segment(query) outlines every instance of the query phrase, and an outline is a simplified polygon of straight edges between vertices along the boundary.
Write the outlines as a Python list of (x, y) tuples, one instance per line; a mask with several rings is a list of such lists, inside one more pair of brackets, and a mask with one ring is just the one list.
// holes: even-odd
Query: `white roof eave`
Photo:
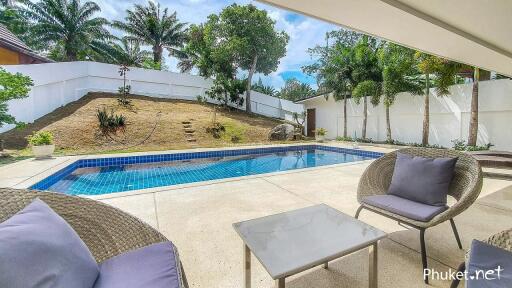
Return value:
[(258, 0), (258, 1), (316, 18), (393, 42), (408, 47), (455, 61), (478, 67), (512, 77), (512, 36), (507, 36), (512, 29), (512, 1), (502, 0), (495, 0), (491, 6), (487, 1), (473, 0), (453, 0), (449, 1), (437, 0), (422, 1), (414, 0), (317, 0), (313, 2), (309, 0)]

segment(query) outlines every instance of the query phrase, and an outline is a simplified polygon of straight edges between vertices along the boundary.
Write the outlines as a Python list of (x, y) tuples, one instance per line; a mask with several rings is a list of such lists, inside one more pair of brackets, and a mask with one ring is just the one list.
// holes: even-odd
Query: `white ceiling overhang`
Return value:
[(314, 0), (258, 0), (258, 1), (300, 13), (323, 20), (438, 56), (503, 74), (512, 77), (512, 0)]

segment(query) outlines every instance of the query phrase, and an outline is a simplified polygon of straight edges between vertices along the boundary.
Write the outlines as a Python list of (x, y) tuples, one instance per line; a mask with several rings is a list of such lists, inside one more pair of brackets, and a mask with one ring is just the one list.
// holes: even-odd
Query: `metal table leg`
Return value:
[(378, 286), (378, 242), (370, 246), (369, 247), (369, 287), (372, 288), (377, 288)]
[(275, 288), (285, 288), (285, 278), (279, 278), (281, 279), (276, 279), (275, 282)]
[(243, 278), (245, 288), (251, 288), (251, 252), (248, 246), (244, 244), (243, 260), (244, 266), (244, 280)]

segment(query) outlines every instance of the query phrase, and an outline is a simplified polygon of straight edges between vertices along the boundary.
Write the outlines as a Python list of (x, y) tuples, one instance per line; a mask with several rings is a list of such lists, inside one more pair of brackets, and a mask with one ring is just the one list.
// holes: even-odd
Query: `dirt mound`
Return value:
[[(208, 104), (198, 104), (198, 102), (163, 99), (141, 96), (131, 96), (132, 107), (128, 108), (118, 105), (115, 94), (105, 93), (90, 93), (77, 101), (60, 108), (28, 125), (25, 129), (21, 130), (16, 129), (0, 134), (0, 138), (5, 140), (5, 148), (16, 149), (24, 149), (27, 145), (26, 136), (36, 131), (45, 130), (53, 132), (55, 136), (55, 143), (59, 152), (65, 154), (94, 153), (113, 151), (146, 151), (180, 149), (200, 147), (213, 147), (234, 145), (232, 139), (237, 138), (237, 144), (260, 143), (268, 143), (267, 136), (271, 128), (283, 122), (270, 118), (252, 115), (239, 111), (218, 110), (217, 119), (226, 129), (225, 135), (217, 139), (206, 133), (206, 128), (212, 123), (213, 111), (213, 106)], [(126, 117), (127, 123), (125, 131), (113, 137), (104, 137), (98, 128), (97, 111), (104, 108)], [(192, 122), (194, 131), (194, 142), (188, 141), (189, 137), (184, 129), (183, 122)]]

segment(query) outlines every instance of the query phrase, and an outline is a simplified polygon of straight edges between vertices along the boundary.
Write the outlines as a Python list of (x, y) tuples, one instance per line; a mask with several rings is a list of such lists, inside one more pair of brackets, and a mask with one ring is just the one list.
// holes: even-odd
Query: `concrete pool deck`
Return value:
[[(210, 287), (229, 288), (242, 287), (242, 242), (232, 227), (232, 223), (321, 203), (325, 203), (352, 216), (357, 208), (356, 194), (359, 177), (371, 161), (365, 161), (317, 168), (288, 171), (281, 173), (245, 177), (218, 182), (198, 183), (193, 186), (166, 188), (156, 191), (131, 194), (117, 193), (104, 195), (100, 201), (117, 207), (140, 218), (159, 230), (178, 246), (190, 287)], [(379, 254), (379, 287), (428, 287), (422, 283), (421, 260), (419, 252), (419, 233), (415, 230), (407, 230), (393, 221), (369, 212), (362, 212), (360, 219), (391, 234), (381, 242)], [(485, 178), (479, 201), (455, 219), (462, 239), (463, 247), (467, 250), (473, 238), (482, 239), (512, 226), (512, 181)], [(368, 260), (366, 250), (335, 260), (327, 270), (317, 267), (287, 279), (287, 287), (326, 287), (367, 287)], [(464, 251), (457, 248), (449, 223), (444, 223), (426, 231), (426, 236), (429, 267), (441, 271), (455, 269), (464, 258)], [(0, 167), (0, 187), (27, 188), (29, 183), (44, 175), (69, 164), (78, 158), (73, 156), (41, 161), (26, 160), (6, 166)], [(274, 283), (260, 264), (253, 257), (253, 287), (273, 287)], [(449, 287), (450, 281), (432, 280), (431, 287)], [(361, 149), (383, 152), (390, 150), (368, 146)], [(325, 143), (329, 146), (340, 146), (335, 143)]]

